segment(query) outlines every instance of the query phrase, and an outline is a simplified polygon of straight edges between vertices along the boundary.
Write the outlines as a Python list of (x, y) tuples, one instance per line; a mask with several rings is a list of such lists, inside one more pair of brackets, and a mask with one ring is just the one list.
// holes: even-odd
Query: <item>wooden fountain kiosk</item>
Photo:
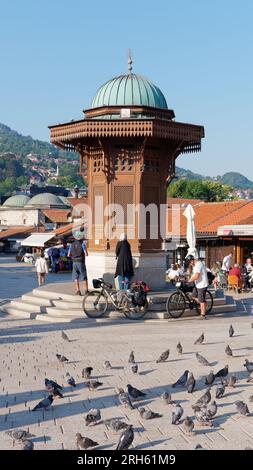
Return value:
[[(89, 252), (86, 262), (89, 279), (102, 276), (113, 281), (116, 263), (115, 256), (115, 247), (121, 233), (126, 231), (132, 249), (136, 278), (144, 280), (154, 289), (162, 289), (165, 285), (165, 253), (163, 247), (166, 213), (159, 208), (166, 207), (166, 196), (168, 184), (175, 175), (175, 160), (182, 153), (197, 152), (201, 150), (201, 140), (204, 136), (204, 130), (202, 126), (176, 122), (174, 111), (168, 108), (164, 95), (158, 87), (144, 77), (132, 73), (132, 62), (130, 57), (128, 74), (117, 76), (100, 87), (94, 98), (90, 109), (84, 110), (85, 119), (50, 126), (51, 143), (64, 149), (78, 152), (80, 156), (80, 174), (87, 180), (88, 190), (88, 204), (91, 210)], [(122, 208), (123, 218), (116, 214), (118, 206)], [(139, 211), (139, 207), (149, 208), (151, 203), (152, 211)], [(101, 200), (104, 206), (101, 210)]]

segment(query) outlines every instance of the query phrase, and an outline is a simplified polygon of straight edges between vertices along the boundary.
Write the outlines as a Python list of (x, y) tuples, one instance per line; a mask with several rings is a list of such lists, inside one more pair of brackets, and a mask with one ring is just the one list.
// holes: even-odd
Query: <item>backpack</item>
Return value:
[(215, 278), (215, 276), (209, 271), (208, 270), (207, 275), (209, 284), (210, 286)]
[(132, 295), (132, 302), (134, 306), (137, 306), (141, 307), (145, 306), (145, 305), (147, 301), (147, 292), (150, 290), (146, 284), (146, 283), (139, 281), (132, 285), (130, 290)]

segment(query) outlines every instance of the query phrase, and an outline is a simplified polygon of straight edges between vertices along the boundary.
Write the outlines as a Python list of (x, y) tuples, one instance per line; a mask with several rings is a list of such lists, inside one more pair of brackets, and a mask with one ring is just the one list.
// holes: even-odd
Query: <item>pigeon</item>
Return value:
[(212, 401), (210, 405), (207, 409), (206, 412), (207, 412), (207, 416), (211, 419), (215, 416), (217, 412), (217, 407), (218, 409), (216, 402), (217, 401)]
[(253, 402), (253, 396), (252, 394), (249, 398), (249, 401), (252, 402)]
[(209, 366), (211, 365), (204, 356), (200, 355), (197, 351), (196, 356), (196, 357), (199, 363), (205, 365), (205, 366)]
[(69, 373), (66, 373), (67, 378), (68, 376), (67, 382), (70, 386), (75, 387), (76, 387), (76, 383), (75, 380), (72, 376), (71, 377)]
[(34, 450), (34, 444), (31, 440), (27, 439), (26, 439), (22, 441), (22, 450)]
[(217, 372), (215, 375), (215, 378), (222, 377), (226, 377), (228, 374), (228, 365), (225, 365), (225, 367)]
[(192, 373), (190, 373), (186, 384), (187, 389), (188, 393), (193, 393), (193, 390), (194, 392), (196, 382), (194, 377)]
[(223, 384), (219, 384), (216, 389), (216, 398), (220, 398), (224, 395), (225, 389), (224, 385)]
[(52, 404), (53, 402), (53, 395), (49, 395), (49, 396), (38, 403), (32, 410), (32, 411), (36, 411), (40, 409), (48, 410)]
[(190, 419), (187, 415), (184, 421), (184, 428), (187, 434), (192, 434), (194, 427), (194, 423), (192, 419)]
[(164, 351), (156, 361), (156, 363), (159, 363), (164, 362), (168, 359), (170, 352), (169, 348), (168, 350)]
[(92, 367), (87, 367), (83, 369), (82, 372), (82, 378), (89, 379), (91, 375), (91, 373), (93, 369)]
[(204, 338), (204, 333), (202, 333), (197, 339), (194, 343), (194, 345), (201, 344), (203, 344)]
[(212, 370), (206, 377), (205, 380), (205, 384), (208, 385), (212, 385), (213, 381), (214, 383), (215, 378)]
[(119, 388), (118, 391), (118, 397), (121, 404), (128, 408), (132, 409), (134, 408), (132, 404), (131, 400), (128, 394), (129, 393), (123, 392), (125, 391), (121, 388)]
[(171, 396), (170, 392), (165, 391), (161, 396), (162, 400), (166, 403), (164, 404), (172, 404)]
[(227, 345), (225, 349), (225, 352), (227, 356), (233, 356), (233, 353), (229, 345)]
[(111, 363), (107, 360), (105, 361), (104, 362), (104, 368), (107, 369), (111, 369)]
[(188, 376), (189, 371), (187, 370), (185, 370), (183, 374), (179, 378), (172, 386), (173, 388), (179, 386), (185, 386), (187, 382)]
[(247, 404), (242, 401), (237, 401), (235, 402), (236, 408), (238, 413), (243, 415), (244, 416), (249, 416), (250, 414)]
[(99, 409), (92, 409), (85, 415), (84, 419), (85, 419), (86, 426), (90, 426), (92, 424), (96, 424), (101, 421), (101, 413)]
[(195, 409), (196, 407), (200, 407), (200, 408), (206, 405), (211, 401), (211, 397), (210, 388), (208, 388), (204, 394), (200, 397), (194, 405), (192, 405), (192, 408)]
[(199, 444), (196, 445), (194, 450), (204, 450), (204, 448)]
[(182, 416), (184, 411), (180, 404), (178, 402), (175, 407), (175, 411), (172, 412), (172, 424), (179, 424), (179, 422)]
[(160, 418), (163, 416), (161, 414), (154, 412), (150, 410), (147, 410), (143, 407), (142, 407), (138, 410), (142, 418), (147, 420), (151, 419)]
[(54, 389), (48, 390), (50, 393), (51, 394), (55, 397), (58, 397), (62, 399), (63, 397), (63, 395), (61, 391), (57, 388), (52, 388)]
[(138, 373), (138, 364), (135, 364), (135, 363), (131, 365), (131, 371), (136, 374)]
[(234, 334), (234, 329), (232, 325), (232, 323), (229, 328), (229, 337), (232, 337)]
[(178, 354), (182, 354), (183, 353), (183, 349), (181, 344), (179, 341), (176, 347), (176, 351), (177, 349)]
[(90, 390), (92, 391), (97, 389), (99, 387), (103, 385), (103, 383), (96, 380), (90, 380), (92, 381), (87, 381), (86, 384), (89, 389)]
[(249, 374), (249, 376), (247, 380), (245, 381), (247, 382), (251, 382), (253, 379), (253, 374), (251, 374), (253, 373)]
[(253, 323), (251, 323), (251, 328), (253, 328)]
[(243, 363), (244, 368), (245, 366), (249, 374), (251, 374), (253, 371), (253, 362), (251, 362), (247, 359), (246, 358), (244, 365)]
[(79, 450), (85, 449), (85, 450), (91, 447), (94, 447), (99, 445), (98, 443), (89, 438), (85, 437), (84, 437), (79, 433), (77, 433), (76, 436), (76, 443)]
[(236, 376), (235, 375), (231, 375), (228, 381), (228, 386), (234, 388), (235, 384), (237, 380)]
[(223, 386), (226, 387), (228, 386), (228, 379), (224, 378), (225, 377), (220, 377), (220, 381)]
[(61, 334), (63, 340), (64, 339), (66, 341), (70, 342), (70, 340), (66, 333), (65, 333), (63, 330)]
[(6, 431), (6, 434), (11, 437), (13, 437), (11, 438), (18, 441), (22, 441), (36, 436), (30, 433), (25, 430), (21, 429), (17, 429), (15, 430)]
[(136, 388), (133, 387), (129, 384), (127, 384), (128, 393), (131, 398), (135, 400), (146, 396), (146, 393), (145, 393), (141, 391)]
[(119, 439), (119, 441), (116, 450), (127, 450), (130, 446), (132, 443), (134, 439), (134, 435), (133, 426), (131, 425), (129, 425), (122, 433)]
[(58, 354), (56, 354), (56, 356), (59, 361), (60, 362), (62, 363), (70, 361), (68, 359), (68, 358), (65, 357), (65, 356)]
[(128, 362), (131, 363), (135, 363), (135, 360), (134, 351), (131, 351), (130, 355), (129, 356)]
[(203, 408), (197, 407), (194, 410), (195, 418), (196, 416), (197, 421), (203, 425), (211, 426), (212, 427), (213, 425), (207, 413), (206, 407)]
[(125, 430), (129, 425), (126, 423), (118, 419), (107, 419), (109, 420), (105, 420), (104, 423), (110, 429), (115, 432), (117, 432)]
[(50, 391), (51, 389), (55, 389), (62, 390), (62, 386), (61, 386), (56, 382), (47, 378), (45, 378), (45, 385), (46, 389)]

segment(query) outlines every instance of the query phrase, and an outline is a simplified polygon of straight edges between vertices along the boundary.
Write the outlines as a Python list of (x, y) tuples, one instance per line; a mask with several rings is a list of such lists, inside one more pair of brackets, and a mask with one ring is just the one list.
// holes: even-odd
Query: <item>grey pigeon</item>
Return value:
[(186, 433), (188, 434), (192, 434), (194, 427), (194, 423), (192, 419), (190, 419), (187, 415), (184, 421), (184, 428)]
[(89, 379), (91, 375), (92, 369), (93, 371), (93, 367), (87, 367), (83, 369), (82, 372), (82, 378)]
[(228, 371), (229, 369), (228, 365), (225, 365), (225, 367), (217, 372), (215, 375), (215, 378), (224, 377), (226, 377), (228, 375)]
[(233, 389), (237, 380), (236, 376), (234, 375), (232, 375), (229, 377), (228, 384), (229, 387), (233, 387)]
[(206, 376), (205, 380), (205, 384), (208, 385), (212, 385), (212, 383), (213, 383), (215, 379), (213, 371), (212, 371)]
[(216, 389), (216, 398), (220, 398), (224, 395), (225, 389), (224, 385), (223, 384), (219, 384)]
[(227, 345), (225, 349), (225, 352), (227, 356), (233, 356), (233, 353), (229, 345)]
[(210, 422), (210, 418), (207, 413), (206, 407), (202, 408), (200, 407), (196, 407), (194, 410), (195, 418), (196, 416), (197, 421), (203, 425), (206, 425), (212, 427), (213, 425), (211, 421)]
[(105, 361), (104, 362), (104, 368), (107, 369), (111, 369), (111, 363), (107, 360)]
[(89, 380), (91, 381), (87, 381), (86, 384), (90, 391), (94, 391), (95, 390), (99, 387), (103, 385), (103, 383), (96, 380)]
[(204, 448), (199, 444), (196, 445), (194, 450), (204, 450)]
[(77, 433), (76, 436), (76, 443), (79, 450), (85, 449), (83, 450), (85, 450), (91, 447), (94, 447), (99, 445), (98, 443), (89, 438), (85, 437), (84, 437), (79, 433)]
[(22, 450), (34, 450), (34, 444), (31, 440), (27, 439), (26, 439), (22, 441)]
[(74, 378), (72, 376), (71, 377), (69, 373), (66, 373), (66, 375), (68, 378), (67, 377), (67, 382), (70, 386), (75, 387), (76, 387), (76, 383)]
[(49, 409), (53, 402), (53, 395), (49, 395), (49, 396), (38, 403), (32, 410), (32, 411), (36, 411), (41, 409), (45, 409), (45, 410)]
[(138, 372), (138, 364), (132, 364), (131, 367), (131, 371), (135, 374), (139, 373)]
[(183, 349), (181, 344), (179, 341), (176, 347), (176, 351), (177, 349), (178, 354), (182, 354), (183, 353)]
[(66, 333), (63, 331), (62, 331), (61, 335), (64, 340), (70, 342), (70, 340)]
[(210, 389), (211, 388), (207, 389), (205, 393), (200, 397), (194, 405), (192, 405), (192, 408), (195, 409), (197, 407), (202, 407), (206, 405), (211, 401), (211, 396)]
[(193, 390), (194, 392), (196, 382), (194, 377), (192, 373), (190, 373), (186, 384), (187, 389), (188, 393), (193, 393)]
[(197, 352), (196, 355), (196, 357), (199, 363), (206, 366), (210, 366), (212, 365), (208, 362), (206, 358)]
[(244, 368), (245, 366), (249, 374), (251, 374), (253, 371), (253, 362), (251, 362), (247, 359), (246, 358), (244, 365), (243, 363)]
[(249, 416), (250, 414), (247, 404), (242, 401), (237, 401), (235, 402), (236, 408), (238, 413), (243, 415), (244, 416)]
[(22, 441), (36, 436), (30, 433), (25, 430), (21, 429), (17, 429), (15, 430), (6, 431), (6, 434), (11, 437), (13, 437), (11, 438), (18, 441)]
[(85, 419), (86, 426), (88, 426), (96, 424), (101, 421), (101, 413), (99, 409), (92, 409), (85, 415), (84, 419)]
[(134, 435), (133, 426), (131, 425), (129, 425), (123, 432), (120, 437), (119, 440), (116, 450), (127, 450), (130, 446), (132, 443), (134, 439)]
[(168, 350), (164, 351), (156, 361), (156, 363), (159, 363), (164, 362), (168, 359), (170, 352), (169, 348)]
[(50, 390), (49, 388), (48, 390), (50, 393), (51, 394), (55, 397), (63, 398), (63, 395), (61, 391), (57, 388), (54, 388)]
[(175, 411), (172, 412), (172, 424), (179, 424), (179, 422), (184, 412), (184, 411), (180, 404), (178, 402), (175, 407)]
[(167, 404), (172, 404), (172, 401), (170, 392), (166, 391), (161, 395), (162, 400)]
[(228, 386), (228, 379), (224, 378), (225, 377), (220, 377), (220, 381), (223, 386), (226, 387)]
[(129, 356), (128, 362), (131, 363), (135, 363), (135, 360), (134, 351), (131, 351), (130, 355)]
[(253, 323), (251, 323), (251, 328), (253, 328)]
[(47, 378), (45, 378), (45, 386), (48, 391), (50, 391), (50, 389), (57, 389), (62, 390), (62, 386), (61, 386), (56, 382)]
[(56, 354), (56, 356), (59, 361), (60, 362), (62, 363), (70, 361), (68, 359), (68, 358), (65, 357), (65, 356), (58, 354)]
[(204, 333), (202, 333), (197, 339), (194, 343), (194, 345), (201, 344), (203, 344), (204, 338)]
[(234, 334), (234, 329), (232, 325), (232, 323), (229, 328), (229, 337), (232, 337)]
[(173, 388), (179, 386), (185, 386), (187, 382), (188, 376), (189, 371), (187, 370), (185, 370), (183, 374), (179, 378), (172, 386)]
[(132, 404), (131, 400), (128, 394), (129, 393), (123, 392), (125, 391), (121, 388), (119, 388), (118, 391), (118, 397), (121, 404), (128, 408), (132, 409), (134, 408)]
[(216, 402), (217, 401), (212, 401), (208, 408), (207, 408), (206, 412), (208, 417), (211, 419), (215, 416), (217, 412), (217, 407), (218, 409)]
[(129, 384), (127, 384), (128, 393), (131, 398), (132, 399), (136, 400), (137, 399), (142, 398), (146, 396), (146, 393), (145, 393), (141, 391), (136, 388), (133, 387)]
[(123, 421), (122, 421), (118, 419), (107, 419), (109, 420), (105, 420), (104, 423), (107, 427), (114, 432), (117, 432), (125, 430), (129, 425)]
[(150, 410), (146, 410), (146, 409), (142, 407), (138, 410), (142, 418), (147, 420), (151, 419), (160, 418), (163, 416), (161, 414), (154, 412)]

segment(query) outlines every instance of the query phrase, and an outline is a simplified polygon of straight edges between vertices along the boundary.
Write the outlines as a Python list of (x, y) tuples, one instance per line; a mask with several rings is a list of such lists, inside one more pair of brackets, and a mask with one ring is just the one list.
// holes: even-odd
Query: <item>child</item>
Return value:
[(49, 273), (48, 272), (48, 266), (46, 260), (44, 256), (44, 252), (40, 252), (40, 257), (36, 260), (35, 265), (37, 272), (38, 278), (38, 282), (39, 286), (44, 285), (45, 283), (45, 274)]

